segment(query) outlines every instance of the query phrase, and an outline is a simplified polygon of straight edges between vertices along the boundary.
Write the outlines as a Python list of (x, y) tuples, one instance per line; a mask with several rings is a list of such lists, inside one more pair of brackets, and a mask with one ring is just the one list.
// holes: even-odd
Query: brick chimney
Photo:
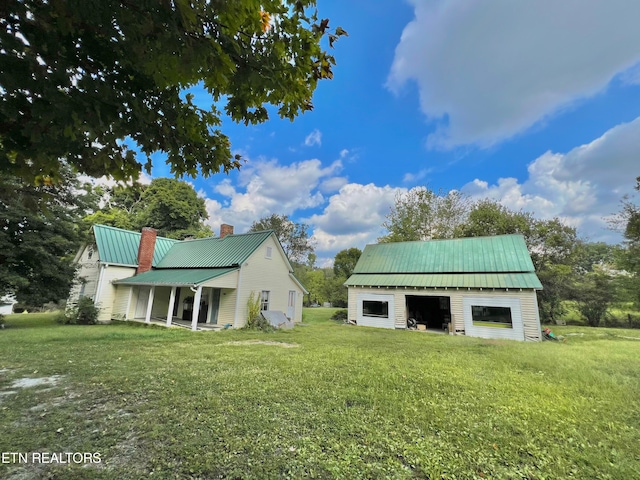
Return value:
[(151, 270), (156, 240), (157, 232), (154, 228), (144, 227), (142, 230), (138, 253), (138, 267), (135, 274), (139, 274)]
[(234, 233), (234, 227), (231, 225), (225, 224), (221, 224), (220, 231), (220, 237), (221, 239), (228, 235), (233, 235)]

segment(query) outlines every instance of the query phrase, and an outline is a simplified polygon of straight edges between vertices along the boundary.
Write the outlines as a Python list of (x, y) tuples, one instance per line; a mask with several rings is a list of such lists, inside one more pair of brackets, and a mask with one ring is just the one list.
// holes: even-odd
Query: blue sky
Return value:
[[(591, 240), (619, 241), (620, 236), (608, 230), (605, 218), (619, 211), (622, 195), (632, 193), (635, 177), (640, 175), (640, 56), (640, 3), (618, 0), (587, 2), (580, 0), (520, 2), (509, 0), (318, 0), (319, 15), (330, 18), (330, 27), (343, 26), (350, 35), (336, 42), (334, 80), (320, 82), (314, 97), (315, 109), (292, 122), (275, 118), (262, 125), (249, 127), (226, 121), (222, 127), (232, 141), (233, 149), (248, 161), (241, 171), (190, 181), (207, 203), (211, 226), (218, 232), (220, 223), (234, 224), (237, 234), (245, 231), (253, 221), (274, 212), (309, 224), (321, 265), (328, 264), (338, 250), (354, 246), (362, 248), (385, 232), (380, 228), (396, 194), (424, 184), (435, 190), (461, 190), (475, 199), (490, 197), (513, 209), (531, 211), (539, 218), (559, 217), (578, 228), (579, 234)], [(160, 156), (154, 161), (153, 177), (170, 175)], [(196, 95), (204, 107), (209, 103), (204, 95)]]

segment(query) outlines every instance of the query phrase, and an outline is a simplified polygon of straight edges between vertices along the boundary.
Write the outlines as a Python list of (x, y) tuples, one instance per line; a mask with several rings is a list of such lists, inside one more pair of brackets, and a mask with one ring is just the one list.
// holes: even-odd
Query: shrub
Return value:
[(627, 314), (626, 321), (627, 322), (625, 326), (627, 328), (633, 328), (640, 329), (640, 316), (636, 316), (629, 314)]
[(275, 329), (268, 321), (261, 316), (261, 303), (260, 294), (257, 295), (252, 291), (247, 302), (247, 308), (248, 316), (246, 324), (244, 328), (250, 330), (259, 330), (267, 332), (275, 331)]
[(28, 313), (28, 311), (27, 306), (23, 304), (19, 303), (15, 303), (13, 307), (13, 313), (23, 313), (26, 309)]
[(40, 310), (44, 312), (53, 312), (61, 309), (62, 308), (61, 302), (55, 302), (51, 301), (43, 305)]
[(0, 329), (4, 329), (5, 321), (4, 315), (0, 314)]
[(610, 277), (604, 273), (600, 272), (594, 272), (585, 275), (575, 290), (576, 308), (591, 327), (598, 327), (605, 318), (609, 307), (612, 301), (612, 285)]
[(80, 297), (80, 298), (75, 306), (68, 307), (66, 311), (59, 316), (56, 321), (63, 324), (68, 324), (91, 325), (96, 324), (100, 312), (100, 308), (94, 304), (92, 299), (88, 297)]
[(340, 321), (344, 322), (347, 320), (348, 316), (348, 311), (345, 309), (340, 309), (342, 310), (337, 310), (331, 317), (332, 320)]

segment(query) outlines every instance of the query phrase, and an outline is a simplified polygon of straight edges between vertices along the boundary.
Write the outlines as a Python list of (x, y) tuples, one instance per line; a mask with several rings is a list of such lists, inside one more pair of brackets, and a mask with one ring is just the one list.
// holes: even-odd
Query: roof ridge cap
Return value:
[(524, 235), (520, 233), (514, 233), (512, 234), (500, 234), (496, 235), (476, 236), (464, 237), (444, 238), (424, 240), (413, 240), (394, 242), (381, 242), (377, 243), (367, 244), (364, 246), (378, 246), (400, 244), (406, 244), (410, 243), (417, 244), (423, 244), (433, 242), (474, 240), (495, 238), (504, 237), (520, 237), (524, 238)]
[(276, 231), (273, 229), (268, 229), (266, 230), (252, 231), (243, 233), (235, 234), (230, 234), (224, 237), (224, 238), (232, 236), (239, 236), (254, 235), (259, 234), (272, 233)]
[[(93, 227), (98, 227), (115, 230), (125, 233), (133, 234), (134, 235), (141, 236), (141, 232), (125, 229), (108, 225), (98, 224), (94, 224)], [(171, 241), (176, 242), (180, 242), (180, 240), (168, 238), (168, 237), (161, 236), (157, 236), (156, 239), (162, 239)]]

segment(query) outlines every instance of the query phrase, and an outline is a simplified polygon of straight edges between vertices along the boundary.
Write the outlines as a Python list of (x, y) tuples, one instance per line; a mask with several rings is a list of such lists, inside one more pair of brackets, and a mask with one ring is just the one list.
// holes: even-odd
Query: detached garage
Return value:
[(349, 292), (348, 318), (361, 326), (404, 329), (415, 323), (419, 329), (488, 338), (499, 338), (532, 341), (540, 341), (541, 333), (536, 291), (543, 288), (537, 277), (523, 237), (519, 234), (498, 236), (367, 245), (354, 270), (353, 274), (346, 282)]

